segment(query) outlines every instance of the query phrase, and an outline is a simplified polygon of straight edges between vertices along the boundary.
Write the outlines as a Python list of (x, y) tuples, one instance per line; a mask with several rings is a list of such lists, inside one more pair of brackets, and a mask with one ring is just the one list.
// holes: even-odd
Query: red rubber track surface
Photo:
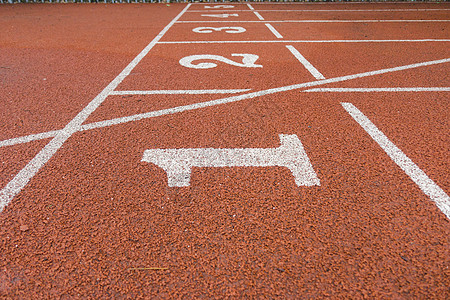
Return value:
[[(74, 133), (0, 214), (0, 296), (7, 299), (52, 298), (167, 298), (354, 298), (445, 299), (450, 297), (450, 220), (345, 110), (341, 103), (352, 103), (446, 193), (450, 193), (449, 162), (449, 92), (308, 92), (303, 88), (228, 103)], [(0, 7), (0, 78), (0, 140), (62, 129), (126, 67), (184, 8), (186, 4), (47, 5), (6, 5)], [(278, 40), (263, 23), (175, 23), (115, 90), (121, 91), (229, 89), (247, 89), (251, 92), (317, 80), (285, 47), (292, 44), (326, 79), (359, 73), (449, 58), (449, 41), (407, 42), (246, 43), (206, 44), (168, 43), (179, 41), (273, 41)], [(252, 6), (287, 40), (309, 40), (450, 39), (449, 22), (406, 23), (270, 23), (275, 20), (306, 19), (450, 19), (449, 4), (257, 4)], [(156, 165), (140, 161), (146, 149), (217, 148), (277, 148), (280, 144), (279, 134), (295, 134), (300, 138), (321, 186), (297, 186), (289, 169), (280, 167), (193, 168), (189, 187), (169, 187), (165, 171)], [(86, 124), (229, 97), (231, 93), (214, 95), (110, 95), (84, 123)], [(449, 87), (449, 62), (322, 85), (318, 88), (346, 88)], [(51, 138), (0, 148), (0, 184), (2, 188), (49, 142)], [(223, 63), (212, 69), (189, 69), (179, 64), (181, 58), (192, 55), (209, 54), (231, 58), (233, 53), (255, 54), (263, 68), (238, 68)], [(402, 12), (263, 12), (284, 9), (347, 9), (443, 9), (439, 11)], [(209, 35), (195, 34), (192, 29), (202, 26), (244, 26), (247, 32), (237, 35), (216, 32)], [(201, 20), (203, 4), (193, 4), (179, 21)], [(245, 5), (236, 5), (240, 20), (259, 21), (255, 14)]]

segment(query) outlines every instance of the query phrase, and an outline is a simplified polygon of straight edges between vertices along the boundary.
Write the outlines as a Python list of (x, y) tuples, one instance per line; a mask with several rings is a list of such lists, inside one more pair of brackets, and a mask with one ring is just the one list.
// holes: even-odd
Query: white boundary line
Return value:
[[(258, 9), (255, 11), (264, 12), (410, 12), (433, 11), (446, 11), (450, 10), (450, 9), (321, 9), (317, 10), (311, 9), (299, 9), (297, 10), (293, 9), (289, 10), (275, 9)], [(244, 12), (248, 12), (248, 10), (221, 9), (215, 10), (192, 10), (188, 12), (194, 12), (198, 13), (201, 12), (218, 12), (229, 11)]]
[(407, 87), (409, 88), (401, 87), (393, 87), (391, 88), (315, 88), (302, 91), (303, 92), (450, 92), (450, 87)]
[(434, 201), (437, 206), (445, 215), (450, 220), (450, 197), (434, 182), (408, 157), (379, 130), (368, 118), (351, 103), (340, 103), (344, 108), (352, 117), (372, 138), (388, 155), (419, 187), (422, 191)]
[(406, 20), (374, 20), (369, 20), (275, 20), (255, 21), (257, 20), (251, 21), (229, 21), (211, 20), (205, 21), (207, 20), (200, 20), (194, 21), (190, 20), (186, 21), (179, 21), (176, 23), (259, 23), (263, 22), (278, 23), (389, 23), (406, 22), (404, 23), (411, 22), (417, 22), (421, 23), (428, 22), (450, 22), (450, 20), (435, 20), (437, 19), (429, 20), (422, 20), (418, 19)]
[(409, 39), (402, 40), (400, 39), (395, 39), (391, 40), (259, 40), (261, 41), (255, 40), (237, 40), (233, 41), (229, 40), (219, 41), (163, 41), (157, 44), (221, 44), (244, 43), (390, 43), (413, 42), (450, 42), (450, 39), (415, 39), (417, 40)]
[(301, 62), (304, 66), (316, 79), (320, 80), (325, 78), (306, 58), (296, 49), (292, 46), (290, 45), (286, 45), (286, 48), (295, 56), (297, 60)]
[(209, 90), (151, 90), (141, 91), (137, 90), (125, 91), (114, 91), (109, 94), (112, 95), (174, 95), (187, 94), (191, 95), (206, 94), (224, 94), (246, 92), (250, 91), (252, 89), (226, 89), (222, 90), (218, 89), (211, 89)]
[(109, 83), (107, 87), (99, 94), (61, 130), (56, 135), (17, 175), (0, 191), (0, 213), (9, 203), (26, 185), (34, 176), (53, 156), (63, 145), (67, 139), (71, 137), (74, 133), (80, 130), (82, 124), (100, 105), (110, 94), (130, 73), (135, 67), (149, 52), (172, 26), (184, 13), (190, 7), (189, 3), (156, 37), (152, 40), (114, 80)]
[[(433, 65), (450, 62), (450, 58), (441, 60), (432, 61), (379, 70), (321, 80), (281, 87), (235, 96), (209, 101), (182, 106), (123, 117), (82, 125), (79, 131), (83, 131), (115, 125), (156, 117), (204, 108), (227, 103), (231, 103), (247, 99), (251, 99), (256, 97), (313, 86), (322, 85), (330, 83), (341, 82), (354, 79), (405, 70), (419, 67)], [(3, 147), (52, 137), (62, 130), (55, 130), (57, 131), (52, 131), (9, 139), (0, 142), (0, 147)]]
[(265, 26), (274, 34), (276, 38), (281, 39), (284, 37), (270, 24), (269, 23), (265, 23)]
[(264, 18), (256, 11), (255, 10), (248, 2), (247, 5), (252, 12), (254, 13), (259, 20), (264, 20)]

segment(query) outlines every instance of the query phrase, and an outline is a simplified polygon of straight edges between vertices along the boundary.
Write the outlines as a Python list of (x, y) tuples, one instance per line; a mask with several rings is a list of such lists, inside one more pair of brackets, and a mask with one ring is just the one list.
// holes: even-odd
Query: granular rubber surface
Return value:
[[(0, 214), (0, 297), (7, 299), (179, 299), (216, 298), (345, 299), (449, 299), (450, 271), (449, 175), (450, 5), (445, 3), (327, 4), (278, 4), (198, 3), (191, 4), (89, 4), (1, 5), (0, 10), (0, 125), (0, 184), (3, 210)], [(264, 154), (280, 146), (280, 135), (295, 135), (300, 140), (311, 167), (320, 184), (298, 184), (292, 172), (271, 156), (271, 166), (236, 165), (240, 155), (225, 158), (226, 166), (192, 166), (188, 186), (171, 186), (165, 168), (142, 160), (146, 149), (188, 150), (193, 149), (257, 149)], [(366, 117), (382, 134), (368, 130), (349, 111), (350, 105)], [(384, 148), (379, 136), (383, 135), (395, 146)], [(78, 115), (95, 101), (98, 108)], [(66, 137), (53, 153), (54, 141)], [(15, 192), (10, 191), (25, 181), (24, 186)], [(411, 175), (408, 168), (421, 170)]]

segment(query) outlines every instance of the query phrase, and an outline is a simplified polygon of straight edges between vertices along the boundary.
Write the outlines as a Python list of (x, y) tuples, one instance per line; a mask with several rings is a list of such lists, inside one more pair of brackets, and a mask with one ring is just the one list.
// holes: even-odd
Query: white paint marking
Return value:
[[(410, 22), (414, 23), (417, 22), (421, 23), (428, 22), (450, 22), (450, 20), (438, 20), (434, 19), (428, 20), (415, 19), (405, 20), (389, 20), (384, 20), (286, 20), (256, 21), (233, 21), (233, 23), (259, 23), (263, 22), (278, 23), (398, 23), (398, 22), (402, 23), (406, 23)], [(196, 21), (179, 21), (176, 23), (212, 23), (231, 22), (229, 21), (218, 21), (216, 20), (212, 21), (198, 20)]]
[[(237, 17), (240, 15), (236, 14), (229, 14), (223, 13), (225, 14), (203, 14), (200, 16), (205, 17), (222, 18)], [(207, 22), (209, 21), (204, 21)]]
[(276, 37), (280, 39), (284, 37), (270, 24), (269, 23), (265, 23), (265, 25), (275, 36)]
[(26, 185), (34, 176), (51, 158), (75, 132), (80, 131), (82, 123), (93, 113), (108, 96), (123, 80), (157, 43), (169, 29), (184, 13), (190, 7), (189, 3), (154, 39), (146, 46), (120, 74), (78, 114), (61, 130), (57, 134), (6, 186), (0, 192), (0, 213), (9, 203)]
[(344, 108), (352, 117), (372, 138), (405, 173), (417, 184), (422, 191), (434, 201), (439, 209), (450, 219), (450, 197), (435, 183), (407, 156), (380, 131), (368, 118), (351, 103), (341, 103)]
[[(258, 9), (258, 11), (263, 12), (315, 12), (313, 13), (320, 12), (409, 12), (432, 11), (446, 11), (450, 10), (450, 9), (297, 9), (299, 10), (293, 9), (282, 10), (278, 9)], [(193, 12), (197, 13), (201, 12), (205, 12), (205, 10), (192, 10), (187, 12), (191, 13)], [(240, 12), (244, 12), (249, 10), (241, 10), (233, 9), (232, 11)], [(217, 9), (216, 11), (221, 11), (227, 9)]]
[(226, 89), (222, 90), (218, 89), (212, 89), (208, 90), (155, 90), (141, 91), (137, 90), (127, 91), (114, 91), (109, 95), (163, 95), (161, 94), (171, 95), (190, 94), (188, 95), (207, 94), (221, 94), (238, 93), (250, 91), (250, 89)]
[(169, 41), (159, 42), (159, 44), (222, 44), (245, 43), (380, 43), (415, 42), (450, 42), (450, 39), (419, 39), (415, 40), (411, 39), (394, 39), (392, 40), (259, 40), (261, 41), (255, 40), (225, 41)]
[[(205, 5), (204, 8), (207, 9), (221, 9), (234, 8), (234, 6), (232, 5), (221, 5), (209, 6)], [(202, 12), (201, 10), (200, 12)]]
[(305, 67), (317, 80), (325, 79), (325, 77), (303, 56), (301, 55), (299, 51), (292, 46), (291, 45), (287, 45), (286, 47)]
[(309, 186), (320, 185), (320, 182), (311, 164), (302, 144), (296, 135), (286, 135), (280, 134), (281, 146), (277, 148), (264, 149), (260, 148), (238, 149), (217, 149), (209, 148), (187, 149), (151, 149), (144, 152), (142, 160), (143, 161), (155, 164), (161, 168), (167, 173), (169, 187), (182, 187), (190, 185), (191, 171), (192, 167), (269, 167), (276, 166), (288, 168), (292, 173), (295, 179), (297, 186)]
[(246, 31), (246, 29), (242, 27), (197, 27), (196, 29), (195, 27), (192, 31), (196, 33), (211, 33), (214, 31), (220, 31), (224, 30), (224, 32), (229, 33), (242, 33)]
[(254, 11), (254, 13), (257, 17), (259, 20), (265, 20), (261, 15), (261, 14), (256, 11)]
[(54, 131), (50, 131), (42, 133), (29, 135), (10, 139), (2, 141), (0, 141), (0, 147), (10, 146), (23, 143), (50, 138), (54, 137), (62, 130), (52, 130)]
[(255, 10), (252, 6), (253, 5), (248, 4), (247, 5), (252, 12), (257, 16), (259, 20), (264, 20), (264, 18), (256, 11)]
[(450, 87), (413, 87), (409, 88), (397, 87), (391, 88), (316, 88), (302, 91), (305, 92), (450, 92)]
[(210, 60), (223, 62), (223, 63), (239, 67), (252, 68), (261, 68), (264, 66), (256, 64), (257, 59), (258, 60), (259, 56), (254, 54), (238, 54), (234, 53), (230, 55), (234, 57), (238, 56), (242, 56), (242, 63), (238, 63), (222, 56), (205, 54), (201, 55), (195, 55), (187, 56), (179, 60), (180, 65), (190, 68), (199, 69), (208, 69), (217, 67), (217, 63), (208, 62), (204, 62), (193, 64), (194, 61), (203, 60)]
[[(414, 64), (368, 72), (367, 72), (321, 80), (298, 84), (260, 91), (246, 94), (193, 104), (167, 109), (118, 118), (82, 125), (79, 131), (83, 131), (111, 126), (139, 120), (173, 114), (188, 111), (209, 107), (222, 104), (231, 103), (270, 94), (321, 85), (372, 76), (415, 68), (425, 66), (440, 64), (450, 62), (450, 57), (449, 59), (445, 59)], [(0, 146), (8, 146), (54, 136), (62, 130), (57, 130), (34, 135), (30, 135), (11, 139), (0, 142)], [(36, 137), (40, 135), (46, 136), (41, 138)]]

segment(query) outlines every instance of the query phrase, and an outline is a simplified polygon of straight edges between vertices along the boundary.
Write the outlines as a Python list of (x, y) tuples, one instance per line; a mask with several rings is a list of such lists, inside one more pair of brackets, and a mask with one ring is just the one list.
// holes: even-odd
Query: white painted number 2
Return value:
[(232, 57), (238, 56), (242, 56), (242, 63), (236, 62), (222, 56), (216, 55), (193, 55), (182, 58), (179, 62), (182, 66), (190, 68), (199, 69), (206, 69), (218, 67), (216, 63), (208, 62), (202, 62), (195, 64), (193, 64), (194, 61), (203, 60), (208, 60), (219, 61), (231, 65), (239, 67), (254, 68), (262, 68), (262, 65), (254, 64), (260, 56), (253, 54), (231, 54)]
[(205, 5), (204, 8), (207, 9), (213, 9), (228, 8), (234, 8), (234, 6), (232, 5), (217, 5), (211, 6)]
[(195, 28), (191, 31), (198, 33), (211, 33), (214, 31), (223, 31), (227, 33), (242, 33), (246, 31), (246, 29), (242, 27), (199, 27)]

